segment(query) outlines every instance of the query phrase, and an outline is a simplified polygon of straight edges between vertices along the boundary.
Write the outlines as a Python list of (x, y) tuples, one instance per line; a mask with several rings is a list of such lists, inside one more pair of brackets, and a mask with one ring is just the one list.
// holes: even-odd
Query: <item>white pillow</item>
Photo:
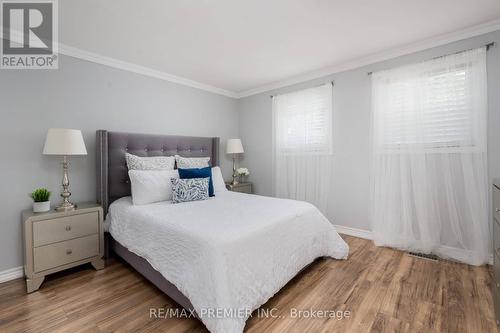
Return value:
[(209, 165), (210, 157), (192, 157), (188, 158), (186, 157), (182, 157), (178, 155), (175, 155), (175, 159), (177, 163), (177, 168), (187, 169), (194, 168), (201, 168), (208, 167)]
[(171, 179), (173, 195), (172, 199), (172, 203), (178, 203), (194, 201), (203, 200), (207, 200), (209, 197), (209, 178), (208, 177), (204, 178), (177, 179)]
[(125, 153), (127, 165), (129, 170), (173, 170), (175, 163), (175, 156), (162, 156), (142, 157), (126, 153)]
[(214, 194), (222, 192), (227, 191), (227, 190), (222, 174), (220, 167), (217, 166), (212, 168), (212, 181), (214, 189)]
[(131, 185), (132, 200), (134, 205), (141, 205), (163, 201), (168, 201), (172, 199), (172, 187), (171, 178), (179, 178), (178, 170), (129, 170), (129, 174)]

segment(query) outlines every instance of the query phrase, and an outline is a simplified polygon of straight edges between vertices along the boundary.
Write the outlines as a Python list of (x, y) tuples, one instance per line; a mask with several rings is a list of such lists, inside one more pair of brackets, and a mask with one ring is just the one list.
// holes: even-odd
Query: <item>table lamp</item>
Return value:
[(237, 154), (240, 154), (244, 152), (244, 151), (241, 140), (239, 139), (229, 139), (227, 142), (226, 149), (226, 153), (228, 154), (232, 154), (233, 164), (233, 169), (232, 180), (231, 184), (235, 186), (238, 182), (236, 180), (237, 175), (236, 174), (236, 158)]
[(56, 211), (70, 211), (75, 209), (76, 205), (70, 202), (68, 198), (72, 195), (69, 189), (68, 167), (69, 165), (68, 160), (68, 156), (75, 155), (87, 155), (87, 151), (85, 145), (81, 131), (74, 129), (50, 128), (47, 133), (46, 139), (43, 151), (43, 155), (56, 155), (63, 156), (63, 170), (62, 187), (63, 189), (60, 195), (63, 199), (62, 203), (56, 207)]

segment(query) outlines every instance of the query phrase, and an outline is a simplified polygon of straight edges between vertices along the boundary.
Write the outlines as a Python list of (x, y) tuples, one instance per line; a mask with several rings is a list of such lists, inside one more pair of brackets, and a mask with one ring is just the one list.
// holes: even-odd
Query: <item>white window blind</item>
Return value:
[(414, 145), (419, 145), (424, 148), (449, 148), (466, 147), (471, 148), (484, 146), (485, 138), (479, 131), (481, 115), (485, 110), (484, 97), (485, 91), (481, 91), (476, 79), (485, 75), (485, 62), (480, 60), (484, 58), (484, 48), (435, 59), (422, 63), (379, 72), (373, 74), (373, 111), (375, 135), (375, 143), (386, 148), (403, 148)]
[(321, 86), (286, 94), (278, 95), (273, 97), (274, 138), (276, 151), (283, 153), (331, 153), (332, 143), (332, 84), (326, 84)]

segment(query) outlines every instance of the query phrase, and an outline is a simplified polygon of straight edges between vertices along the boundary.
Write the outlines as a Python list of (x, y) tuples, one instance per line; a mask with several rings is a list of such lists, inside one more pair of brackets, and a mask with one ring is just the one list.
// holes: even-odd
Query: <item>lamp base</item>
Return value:
[(231, 185), (237, 185), (238, 183), (236, 171), (236, 154), (233, 154), (233, 169)]
[(72, 211), (76, 209), (77, 207), (77, 205), (70, 202), (63, 202), (58, 206), (54, 209), (59, 212)]
[(69, 164), (67, 158), (67, 156), (64, 156), (63, 163), (63, 175), (62, 184), (63, 190), (60, 195), (63, 199), (62, 203), (54, 209), (57, 211), (61, 212), (74, 210), (77, 206), (69, 201), (69, 197), (71, 196), (71, 192), (69, 191), (69, 187), (68, 168)]

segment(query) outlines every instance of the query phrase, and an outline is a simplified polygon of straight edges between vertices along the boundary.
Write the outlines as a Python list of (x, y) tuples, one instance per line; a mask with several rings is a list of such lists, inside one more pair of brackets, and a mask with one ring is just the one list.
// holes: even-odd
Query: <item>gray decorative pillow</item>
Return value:
[(175, 160), (175, 156), (162, 156), (142, 157), (126, 153), (125, 153), (127, 165), (129, 170), (174, 170)]
[(177, 163), (177, 168), (187, 169), (196, 168), (201, 168), (208, 167), (209, 165), (210, 157), (184, 157), (177, 155), (175, 155), (175, 159)]
[(192, 201), (205, 200), (209, 198), (209, 194), (208, 190), (209, 186), (209, 177), (205, 178), (197, 178), (185, 179), (173, 178), (171, 179), (172, 187), (172, 203), (176, 203), (187, 202)]

